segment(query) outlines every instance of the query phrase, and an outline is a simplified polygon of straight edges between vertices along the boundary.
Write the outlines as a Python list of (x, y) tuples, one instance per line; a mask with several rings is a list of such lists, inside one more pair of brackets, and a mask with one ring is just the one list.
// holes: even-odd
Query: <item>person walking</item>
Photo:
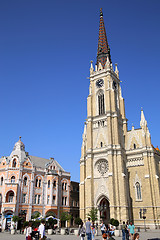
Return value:
[(78, 234), (81, 238), (81, 240), (84, 240), (85, 236), (85, 229), (83, 225), (83, 222), (82, 222), (78, 232)]
[(32, 224), (30, 221), (29, 224), (26, 229), (26, 240), (32, 240)]
[(139, 240), (139, 233), (135, 233), (133, 236), (133, 240)]
[(105, 232), (106, 228), (106, 227), (103, 221), (102, 221), (100, 225), (101, 229), (102, 236)]
[(91, 228), (92, 240), (95, 240), (95, 234), (96, 232), (94, 222), (92, 222)]
[(91, 225), (90, 218), (88, 218), (88, 221), (86, 223), (86, 230), (87, 240), (91, 240)]
[(128, 228), (129, 224), (128, 226), (128, 220), (126, 223), (126, 231), (125, 229), (126, 235), (126, 240), (129, 240), (129, 232)]
[(126, 229), (126, 225), (124, 221), (123, 220), (122, 229), (122, 240), (125, 240)]
[(44, 221), (42, 218), (41, 223), (38, 230), (39, 230), (40, 238), (41, 240), (45, 240), (46, 239), (45, 232), (45, 219)]
[(132, 223), (131, 221), (129, 227), (128, 225), (129, 233), (129, 234), (131, 238), (131, 240), (133, 240), (133, 236), (135, 232), (135, 227)]

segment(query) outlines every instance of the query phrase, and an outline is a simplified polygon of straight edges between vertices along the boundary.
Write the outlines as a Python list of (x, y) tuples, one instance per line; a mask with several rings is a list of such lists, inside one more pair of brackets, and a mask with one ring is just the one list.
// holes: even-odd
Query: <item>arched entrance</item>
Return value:
[(11, 220), (13, 216), (13, 212), (11, 211), (6, 211), (4, 214), (4, 222), (5, 220), (4, 225), (4, 229), (7, 230), (11, 229)]
[(99, 205), (98, 205), (100, 220), (102, 220), (105, 224), (109, 224), (110, 218), (110, 211), (109, 202), (106, 198), (102, 198), (100, 201)]

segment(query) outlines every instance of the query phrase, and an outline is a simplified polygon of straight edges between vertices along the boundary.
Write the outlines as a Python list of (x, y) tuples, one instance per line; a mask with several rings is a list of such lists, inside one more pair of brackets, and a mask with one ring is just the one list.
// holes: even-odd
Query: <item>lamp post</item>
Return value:
[(146, 216), (145, 215), (147, 211), (145, 208), (141, 209), (140, 210), (139, 215), (140, 213), (140, 218), (144, 220), (144, 228), (146, 232), (146, 221), (145, 223)]

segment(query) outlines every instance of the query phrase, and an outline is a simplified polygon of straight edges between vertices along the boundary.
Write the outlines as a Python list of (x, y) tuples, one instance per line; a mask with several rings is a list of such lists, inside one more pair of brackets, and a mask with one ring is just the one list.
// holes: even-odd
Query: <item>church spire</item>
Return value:
[(97, 66), (100, 62), (102, 65), (104, 69), (105, 64), (107, 60), (107, 55), (111, 64), (111, 62), (110, 49), (108, 43), (106, 33), (104, 22), (102, 8), (100, 10), (100, 17), (99, 34), (98, 44), (97, 57)]

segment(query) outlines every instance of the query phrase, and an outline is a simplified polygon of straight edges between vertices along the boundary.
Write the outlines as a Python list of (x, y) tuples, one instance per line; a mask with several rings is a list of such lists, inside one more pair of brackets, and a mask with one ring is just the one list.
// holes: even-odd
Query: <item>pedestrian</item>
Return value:
[(91, 228), (92, 240), (95, 240), (95, 234), (96, 232), (94, 222), (92, 222)]
[(116, 240), (112, 237), (112, 233), (110, 231), (108, 234), (108, 240)]
[(122, 229), (122, 240), (125, 240), (126, 229), (126, 225), (124, 221), (123, 220)]
[(45, 232), (45, 220), (43, 219), (42, 218), (41, 223), (39, 227), (39, 231), (40, 237), (41, 240), (45, 240), (46, 239)]
[(101, 229), (102, 236), (105, 232), (106, 228), (106, 227), (103, 221), (102, 221), (100, 225)]
[(86, 230), (87, 240), (91, 240), (91, 225), (90, 218), (88, 218), (88, 221), (86, 223)]
[(133, 240), (138, 240), (139, 238), (139, 233), (135, 233), (133, 236)]
[(107, 239), (107, 234), (105, 232), (102, 236), (104, 240)]
[(129, 233), (129, 234), (131, 238), (131, 240), (133, 240), (133, 236), (135, 232), (134, 228), (135, 230), (135, 227), (132, 223), (131, 221), (129, 227), (128, 225)]
[(29, 222), (29, 223), (26, 229), (26, 240), (32, 240), (32, 222)]
[(126, 231), (125, 229), (126, 236), (126, 240), (129, 240), (129, 232), (128, 228), (129, 224), (128, 226), (128, 220), (126, 223)]
[(85, 229), (83, 225), (83, 222), (82, 222), (79, 229), (78, 234), (81, 238), (81, 240), (84, 240), (85, 236)]

